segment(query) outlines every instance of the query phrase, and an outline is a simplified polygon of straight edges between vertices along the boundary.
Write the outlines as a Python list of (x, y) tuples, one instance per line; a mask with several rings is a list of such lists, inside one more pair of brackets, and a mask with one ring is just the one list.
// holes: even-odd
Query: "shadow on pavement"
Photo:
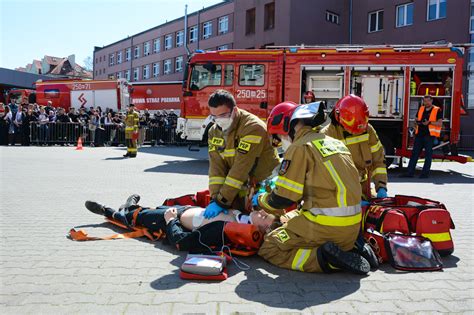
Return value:
[(189, 151), (187, 146), (143, 146), (138, 149), (138, 154), (156, 154), (166, 156), (182, 157), (186, 158), (203, 159), (207, 159), (208, 155), (208, 151), (207, 147), (199, 147), (200, 151)]
[(163, 161), (164, 165), (159, 165), (155, 167), (143, 170), (145, 172), (171, 173), (176, 173), (196, 175), (208, 175), (209, 161), (207, 160), (173, 160), (171, 161)]
[(415, 172), (415, 177), (411, 178), (401, 178), (398, 176), (406, 172), (406, 168), (402, 170), (398, 168), (394, 169), (390, 169), (388, 174), (389, 178), (389, 182), (396, 182), (431, 183), (438, 185), (451, 184), (474, 184), (474, 177), (468, 173), (464, 173), (449, 169), (445, 171), (443, 170), (430, 170), (430, 177), (425, 179), (421, 179), (418, 177), (421, 172), (421, 168), (417, 166), (417, 172)]

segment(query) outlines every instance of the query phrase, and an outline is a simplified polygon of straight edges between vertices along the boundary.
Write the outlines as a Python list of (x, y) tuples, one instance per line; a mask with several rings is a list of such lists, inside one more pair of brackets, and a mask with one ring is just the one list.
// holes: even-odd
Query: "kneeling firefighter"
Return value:
[(385, 163), (385, 156), (383, 147), (374, 128), (368, 123), (369, 115), (368, 107), (362, 98), (354, 95), (348, 95), (339, 100), (330, 114), (331, 123), (320, 131), (328, 136), (341, 140), (346, 145), (350, 152), (355, 165), (359, 173), (359, 177), (362, 190), (362, 199), (369, 200), (372, 196), (370, 188), (371, 179), (373, 180), (377, 194), (377, 198), (383, 198), (387, 197), (387, 171)]
[(346, 252), (352, 250), (360, 229), (361, 215), (360, 197), (361, 193), (358, 172), (353, 162), (349, 151), (342, 142), (317, 132), (313, 128), (323, 123), (326, 119), (322, 101), (298, 106), (291, 102), (284, 102), (274, 107), (267, 121), (267, 129), (276, 143), (280, 141), (285, 152), (275, 187), (271, 192), (262, 193), (254, 197), (252, 204), (270, 213), (283, 214), (282, 210), (296, 202), (300, 204), (299, 210), (282, 226), (267, 234), (258, 254), (271, 263), (284, 268), (308, 272), (330, 272), (336, 269), (343, 269), (359, 274), (365, 274), (371, 269), (368, 261), (356, 252)]

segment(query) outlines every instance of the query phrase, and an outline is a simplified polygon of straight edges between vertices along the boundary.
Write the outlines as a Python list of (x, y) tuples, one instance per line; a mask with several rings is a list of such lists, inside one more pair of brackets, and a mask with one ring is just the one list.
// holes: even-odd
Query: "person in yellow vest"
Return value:
[(400, 175), (400, 177), (414, 177), (417, 162), (423, 147), (425, 151), (424, 163), (420, 178), (428, 178), (430, 171), (432, 159), (432, 151), (434, 140), (440, 137), (442, 125), (442, 112), (440, 108), (433, 105), (433, 98), (429, 95), (425, 95), (423, 99), (423, 105), (419, 108), (416, 119), (415, 134), (414, 144), (407, 171), (405, 174)]
[(372, 196), (369, 182), (374, 181), (378, 199), (387, 197), (387, 184), (388, 180), (384, 150), (376, 132), (372, 125), (368, 123), (369, 115), (368, 107), (362, 98), (355, 95), (347, 95), (339, 100), (330, 114), (331, 123), (322, 129), (321, 133), (340, 140), (346, 145), (351, 153), (353, 161), (359, 172), (359, 177), (362, 189), (362, 199), (369, 200)]
[(279, 267), (306, 272), (331, 272), (338, 268), (360, 274), (367, 274), (370, 269), (369, 262), (356, 252), (349, 252), (353, 248), (359, 232), (361, 219), (361, 209), (360, 202), (361, 190), (358, 173), (349, 151), (343, 142), (320, 133), (314, 129), (326, 120), (323, 102), (312, 103), (299, 106), (291, 102), (284, 102), (274, 107), (267, 121), (267, 129), (275, 141), (280, 141), (285, 153), (274, 188), (271, 192), (263, 192), (253, 199), (253, 204), (269, 213), (282, 216), (285, 208), (296, 202), (300, 205), (298, 209), (285, 215), (286, 223), (267, 234), (258, 254), (266, 260)]
[(224, 90), (216, 90), (210, 97), (208, 101), (209, 109), (215, 123), (209, 131), (209, 188), (211, 196), (211, 202), (207, 207), (203, 217), (210, 219), (222, 212), (227, 212), (230, 208), (247, 211), (246, 203), (251, 207), (248, 197), (254, 183), (260, 182), (270, 176), (272, 172), (279, 164), (278, 156), (268, 136), (265, 123), (256, 116), (237, 107), (234, 97), (228, 92)]
[(127, 148), (127, 152), (123, 157), (128, 157), (135, 158), (137, 155), (137, 148), (138, 130), (139, 116), (137, 112), (133, 109), (135, 108), (134, 104), (130, 104), (128, 110), (127, 114), (125, 118), (125, 136)]

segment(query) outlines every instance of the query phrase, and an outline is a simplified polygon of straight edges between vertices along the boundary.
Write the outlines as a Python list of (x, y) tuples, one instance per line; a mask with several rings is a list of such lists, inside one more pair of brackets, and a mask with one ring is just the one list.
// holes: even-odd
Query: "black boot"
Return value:
[[(345, 252), (338, 246), (332, 242), (327, 242), (319, 248), (321, 252), (323, 260), (334, 267), (344, 270), (363, 275), (367, 274), (370, 270), (370, 265), (366, 259), (360, 255), (352, 252)], [(327, 268), (321, 268), (324, 270)]]
[(379, 265), (379, 261), (377, 256), (370, 245), (365, 242), (364, 238), (360, 235), (359, 236), (354, 247), (353, 252), (357, 253), (366, 259), (369, 263), (371, 267), (371, 269), (378, 269)]
[(127, 153), (122, 156), (124, 157), (130, 157), (130, 155), (127, 151)]
[(91, 201), (89, 200), (85, 202), (85, 207), (90, 211), (93, 213), (100, 215), (105, 215), (105, 206), (94, 201)]

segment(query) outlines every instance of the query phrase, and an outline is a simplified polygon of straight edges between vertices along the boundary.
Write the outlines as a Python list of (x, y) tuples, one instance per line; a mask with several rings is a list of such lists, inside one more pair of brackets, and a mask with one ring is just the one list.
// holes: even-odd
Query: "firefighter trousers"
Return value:
[(285, 224), (266, 235), (265, 239), (258, 253), (262, 258), (275, 265), (283, 268), (307, 272), (321, 272), (329, 266), (320, 266), (326, 263), (322, 258), (318, 250), (324, 243), (331, 241), (338, 245), (342, 250), (347, 251), (353, 249), (356, 240), (360, 229), (360, 223), (354, 224), (347, 226), (328, 226), (313, 222), (301, 213), (299, 215), (291, 219)]
[(136, 157), (137, 155), (137, 140), (133, 139), (126, 139), (127, 151), (127, 155), (131, 157)]

